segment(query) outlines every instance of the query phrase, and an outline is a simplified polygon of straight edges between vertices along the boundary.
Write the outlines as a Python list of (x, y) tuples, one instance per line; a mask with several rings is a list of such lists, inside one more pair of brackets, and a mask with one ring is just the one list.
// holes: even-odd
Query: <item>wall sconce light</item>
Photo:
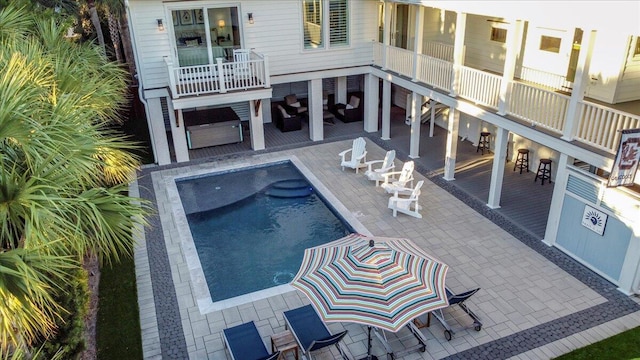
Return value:
[(163, 20), (161, 19), (157, 19), (157, 29), (160, 31), (164, 31), (165, 29), (163, 24)]
[(220, 28), (224, 28), (225, 26), (225, 21), (221, 19), (221, 20), (218, 21), (218, 27)]
[(250, 24), (254, 24), (254, 22), (253, 13), (248, 13), (248, 19)]

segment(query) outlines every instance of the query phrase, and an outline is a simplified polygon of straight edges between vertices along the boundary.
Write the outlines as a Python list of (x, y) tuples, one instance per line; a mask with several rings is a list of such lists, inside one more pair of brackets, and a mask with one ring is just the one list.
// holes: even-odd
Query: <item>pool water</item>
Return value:
[[(194, 210), (187, 213), (187, 219), (211, 296), (214, 302), (288, 283), (298, 271), (305, 249), (339, 239), (353, 231), (324, 202), (293, 164), (286, 163), (254, 168), (177, 182), (179, 191), (184, 207)], [(196, 211), (193, 204), (185, 204), (185, 199), (193, 199), (211, 209)], [(203, 196), (197, 193), (199, 188), (206, 194), (208, 201), (203, 201)]]

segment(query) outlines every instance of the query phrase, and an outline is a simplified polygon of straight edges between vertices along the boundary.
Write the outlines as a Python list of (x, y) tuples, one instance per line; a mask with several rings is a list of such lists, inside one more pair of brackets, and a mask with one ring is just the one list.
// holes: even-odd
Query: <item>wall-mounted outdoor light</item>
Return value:
[(254, 22), (253, 13), (248, 13), (248, 19), (250, 24), (254, 24)]
[(157, 27), (158, 31), (164, 31), (165, 29), (163, 24), (163, 20), (161, 19), (157, 19)]

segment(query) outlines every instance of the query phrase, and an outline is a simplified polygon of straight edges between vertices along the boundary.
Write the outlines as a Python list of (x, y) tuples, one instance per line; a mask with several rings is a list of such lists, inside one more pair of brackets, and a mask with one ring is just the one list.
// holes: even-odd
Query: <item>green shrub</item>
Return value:
[(83, 269), (79, 269), (69, 275), (71, 279), (68, 286), (64, 291), (60, 291), (56, 298), (58, 302), (67, 311), (61, 314), (62, 319), (57, 320), (58, 331), (56, 336), (43, 343), (41, 352), (42, 358), (50, 359), (57, 355), (65, 359), (77, 359), (81, 353), (85, 348), (85, 340), (84, 336), (85, 324), (85, 318), (88, 312), (89, 306), (88, 273)]

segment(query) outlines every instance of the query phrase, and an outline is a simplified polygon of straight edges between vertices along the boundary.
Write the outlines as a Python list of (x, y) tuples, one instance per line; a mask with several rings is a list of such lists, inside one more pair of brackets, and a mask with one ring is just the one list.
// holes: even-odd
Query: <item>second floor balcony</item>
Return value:
[(567, 92), (571, 90), (571, 83), (562, 77), (527, 68), (517, 68), (520, 78), (506, 82), (503, 76), (487, 71), (480, 70), (465, 66), (453, 66), (453, 47), (441, 44), (433, 44), (424, 49), (425, 54), (419, 54), (409, 50), (374, 42), (374, 65), (393, 72), (447, 93), (451, 96), (462, 98), (484, 107), (494, 110), (499, 114), (529, 123), (533, 127), (543, 128), (569, 141), (576, 140), (582, 143), (612, 154), (616, 153), (620, 137), (620, 130), (640, 127), (640, 114), (635, 114), (615, 109), (611, 106), (586, 100), (582, 97), (573, 97)]
[(173, 98), (226, 93), (230, 91), (256, 89), (270, 87), (270, 78), (267, 58), (263, 55), (253, 51), (240, 49), (229, 62), (224, 58), (217, 58), (215, 64), (210, 64), (187, 66), (176, 66), (170, 59), (164, 58), (169, 76), (170, 88)]

